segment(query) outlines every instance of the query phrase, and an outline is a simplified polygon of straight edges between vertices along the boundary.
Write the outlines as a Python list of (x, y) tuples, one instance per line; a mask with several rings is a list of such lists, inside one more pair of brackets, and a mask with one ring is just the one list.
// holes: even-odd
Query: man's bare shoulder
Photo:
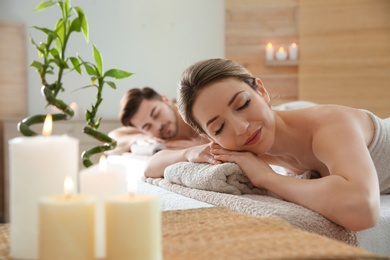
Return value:
[(109, 132), (109, 136), (115, 138), (121, 137), (132, 134), (141, 134), (143, 133), (134, 127), (126, 126), (121, 126), (123, 127), (116, 128)]

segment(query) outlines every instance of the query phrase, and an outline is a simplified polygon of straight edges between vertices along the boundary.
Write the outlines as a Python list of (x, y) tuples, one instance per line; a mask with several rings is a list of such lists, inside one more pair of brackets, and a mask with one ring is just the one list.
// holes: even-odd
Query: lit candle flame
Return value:
[(77, 104), (74, 102), (73, 102), (69, 105), (72, 110), (76, 110), (77, 108)]
[(272, 48), (272, 46), (273, 48), (272, 43), (268, 43), (267, 46), (267, 48)]
[(284, 52), (284, 48), (282, 47), (280, 47), (279, 50), (279, 52)]
[(108, 165), (107, 160), (105, 155), (101, 155), (99, 162), (99, 167), (100, 171), (105, 172), (107, 172), (108, 168)]
[(67, 176), (64, 181), (64, 193), (66, 197), (68, 197), (72, 195), (74, 188), (74, 186), (72, 178), (69, 176)]
[(44, 136), (49, 136), (51, 134), (52, 130), (53, 121), (52, 116), (51, 114), (48, 114), (45, 119), (43, 127), (42, 134)]

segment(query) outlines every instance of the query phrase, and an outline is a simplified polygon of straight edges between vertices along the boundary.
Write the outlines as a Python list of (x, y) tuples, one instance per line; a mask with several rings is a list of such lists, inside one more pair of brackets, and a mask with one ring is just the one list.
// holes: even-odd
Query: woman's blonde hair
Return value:
[(252, 88), (256, 90), (257, 86), (255, 77), (247, 70), (242, 66), (231, 60), (219, 58), (214, 58), (212, 59), (202, 60), (188, 67), (182, 74), (179, 86), (177, 90), (178, 106), (178, 110), (184, 121), (188, 124), (195, 130), (200, 133), (205, 133), (199, 124), (195, 119), (193, 115), (192, 110), (195, 101), (200, 90), (209, 84), (229, 78), (233, 78), (246, 83)]

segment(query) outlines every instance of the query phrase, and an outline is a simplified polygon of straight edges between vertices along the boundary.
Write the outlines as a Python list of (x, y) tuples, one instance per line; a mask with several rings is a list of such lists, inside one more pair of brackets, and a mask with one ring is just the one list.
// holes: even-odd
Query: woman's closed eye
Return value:
[[(240, 111), (244, 109), (249, 106), (249, 105), (251, 101), (251, 99), (248, 99), (244, 104), (236, 109), (236, 111)], [(222, 124), (219, 129), (214, 132), (215, 137), (216, 136), (222, 133), (222, 132), (224, 128), (225, 123), (222, 123)]]
[(226, 123), (223, 123), (220, 128), (216, 131), (215, 131), (214, 135), (216, 136), (220, 134), (222, 131), (224, 127), (224, 124)]
[(251, 101), (251, 99), (248, 99), (244, 104), (237, 109), (237, 111), (243, 110), (244, 109), (249, 106), (249, 105)]

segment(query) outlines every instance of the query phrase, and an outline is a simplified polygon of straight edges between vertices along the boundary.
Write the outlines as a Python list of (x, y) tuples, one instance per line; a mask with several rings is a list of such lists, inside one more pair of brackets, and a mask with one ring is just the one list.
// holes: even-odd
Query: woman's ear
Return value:
[(268, 93), (268, 92), (264, 86), (263, 82), (258, 78), (256, 78), (255, 81), (257, 86), (257, 90), (258, 90), (260, 94), (264, 99), (267, 104), (270, 102), (270, 97)]
[(171, 104), (172, 103), (171, 99), (170, 99), (165, 95), (161, 95), (162, 100), (166, 103)]

